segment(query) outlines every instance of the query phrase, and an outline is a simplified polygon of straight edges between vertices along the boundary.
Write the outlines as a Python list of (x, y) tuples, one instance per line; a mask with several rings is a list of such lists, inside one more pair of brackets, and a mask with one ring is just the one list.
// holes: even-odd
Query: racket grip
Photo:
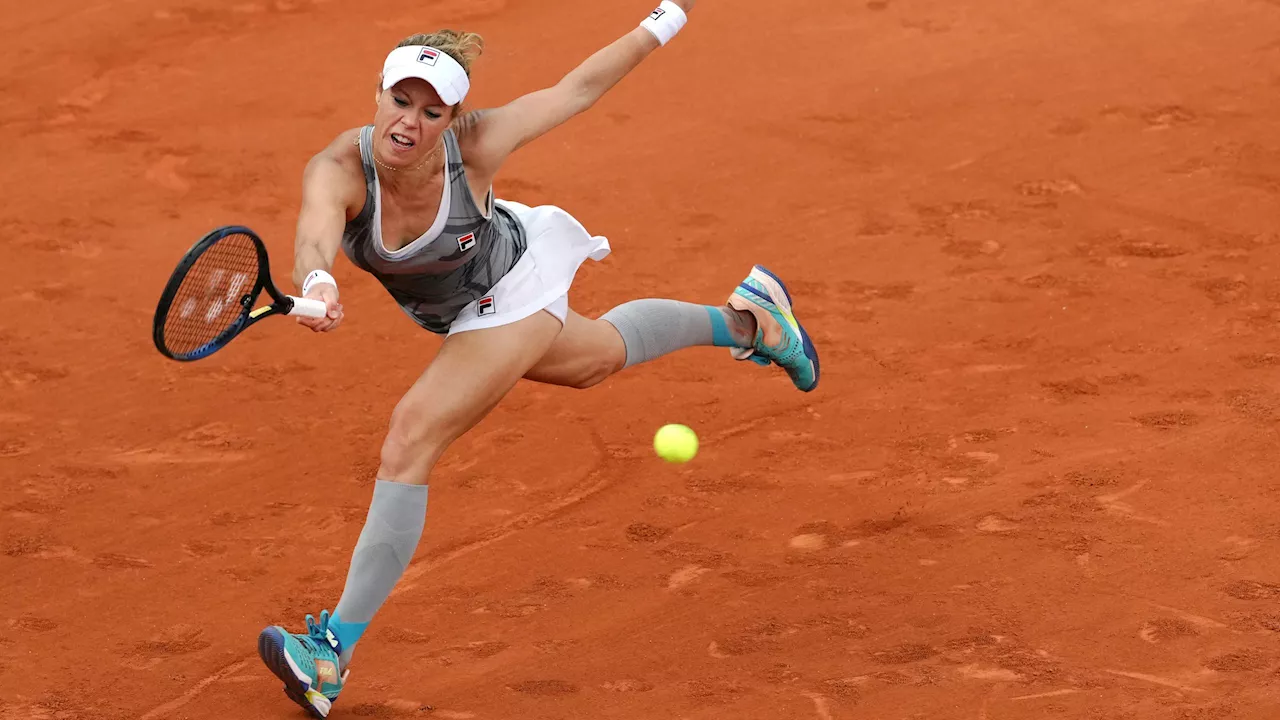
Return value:
[(293, 302), (293, 306), (288, 314), (291, 315), (315, 318), (321, 318), (326, 316), (327, 312), (327, 306), (325, 302), (318, 300), (289, 296)]

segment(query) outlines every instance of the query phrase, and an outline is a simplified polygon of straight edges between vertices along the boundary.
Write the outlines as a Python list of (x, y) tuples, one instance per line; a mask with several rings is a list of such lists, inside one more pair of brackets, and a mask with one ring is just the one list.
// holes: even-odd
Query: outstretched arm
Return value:
[(476, 168), (480, 175), (492, 176), (511, 153), (591, 107), (609, 90), (661, 45), (654, 32), (671, 36), (683, 23), (683, 14), (692, 9), (696, 0), (667, 0), (647, 21), (592, 55), (553, 86), (522, 96), (499, 108), (468, 113), (458, 120), (458, 132), (468, 164)]
[[(306, 280), (313, 271), (329, 272), (338, 252), (346, 219), (345, 190), (347, 183), (342, 165), (325, 151), (313, 157), (304, 170), (302, 200), (296, 230), (292, 279), (297, 289), (302, 290)], [(322, 318), (297, 317), (298, 322), (318, 332), (332, 330), (340, 324), (342, 317), (342, 308), (338, 301), (338, 293), (335, 283), (313, 281), (307, 292), (301, 294), (308, 298), (323, 300), (328, 308), (327, 316)]]

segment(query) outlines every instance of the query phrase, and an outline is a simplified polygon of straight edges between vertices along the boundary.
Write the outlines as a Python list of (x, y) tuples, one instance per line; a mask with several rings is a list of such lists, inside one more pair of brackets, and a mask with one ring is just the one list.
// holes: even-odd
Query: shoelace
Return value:
[[(309, 641), (319, 649), (334, 652), (333, 648), (330, 644), (327, 636), (330, 617), (328, 610), (322, 610), (318, 624), (312, 615), (308, 614), (305, 619)], [(349, 669), (340, 669), (341, 682), (345, 683), (350, 673)]]
[(327, 638), (328, 627), (330, 616), (328, 610), (322, 610), (319, 623), (317, 623), (312, 615), (308, 614), (305, 619), (308, 637), (312, 642), (322, 648), (331, 649), (330, 645)]

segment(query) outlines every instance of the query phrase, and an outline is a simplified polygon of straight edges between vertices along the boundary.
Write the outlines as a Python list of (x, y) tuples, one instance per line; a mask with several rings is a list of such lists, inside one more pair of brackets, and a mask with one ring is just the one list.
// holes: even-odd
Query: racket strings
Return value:
[(246, 309), (242, 302), (254, 289), (258, 278), (259, 260), (256, 245), (249, 236), (238, 234), (223, 238), (201, 254), (185, 275), (171, 304), (164, 322), (164, 343), (174, 354), (188, 354), (206, 346), (240, 321)]

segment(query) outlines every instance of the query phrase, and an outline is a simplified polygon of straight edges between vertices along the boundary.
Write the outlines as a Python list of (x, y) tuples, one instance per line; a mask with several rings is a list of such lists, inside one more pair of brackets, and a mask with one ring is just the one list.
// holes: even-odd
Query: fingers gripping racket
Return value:
[[(163, 291), (153, 319), (153, 340), (160, 353), (176, 361), (191, 361), (206, 357), (220, 349), (253, 324), (271, 315), (293, 315), (317, 318), (326, 316), (327, 307), (323, 301), (295, 297), (281, 293), (271, 280), (267, 251), (263, 242), (249, 227), (225, 226), (208, 233), (191, 247), (178, 264)], [(272, 303), (254, 308), (257, 298), (265, 289)]]

